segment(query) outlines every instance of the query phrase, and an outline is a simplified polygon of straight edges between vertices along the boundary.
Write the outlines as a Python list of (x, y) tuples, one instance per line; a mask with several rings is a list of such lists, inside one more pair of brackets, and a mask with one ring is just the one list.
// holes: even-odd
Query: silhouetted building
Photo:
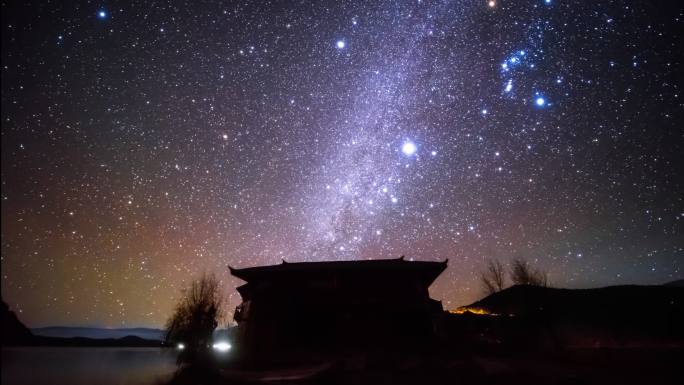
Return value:
[(429, 298), (428, 288), (447, 266), (447, 262), (412, 262), (402, 259), (380, 260), (295, 263), (237, 269), (230, 268), (231, 274), (248, 282), (237, 288), (244, 301), (236, 308), (235, 317), (239, 327), (239, 344), (248, 352), (270, 353), (300, 350), (343, 350), (368, 347), (373, 345), (390, 346), (410, 346), (428, 342), (434, 337), (442, 312), (441, 302)]

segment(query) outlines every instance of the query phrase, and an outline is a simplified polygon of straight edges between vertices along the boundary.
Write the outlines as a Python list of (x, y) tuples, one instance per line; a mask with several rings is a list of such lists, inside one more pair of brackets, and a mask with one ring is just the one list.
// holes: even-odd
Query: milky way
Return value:
[(347, 2), (282, 3), (111, 2), (72, 4), (2, 3), (2, 296), (29, 326), (53, 324), (162, 326), (184, 284), (204, 271), (213, 272), (222, 280), (231, 310), (240, 301), (227, 268), (300, 261), (394, 258), (404, 255), (415, 260), (449, 260), (449, 266), (430, 291), (448, 309), (480, 298), (478, 272), (490, 257), (506, 262), (521, 257), (548, 271), (553, 286), (590, 287), (629, 283), (654, 284), (681, 278), (684, 255), (683, 107), (681, 99), (683, 11), (680, 2), (531, 0), (525, 1)]

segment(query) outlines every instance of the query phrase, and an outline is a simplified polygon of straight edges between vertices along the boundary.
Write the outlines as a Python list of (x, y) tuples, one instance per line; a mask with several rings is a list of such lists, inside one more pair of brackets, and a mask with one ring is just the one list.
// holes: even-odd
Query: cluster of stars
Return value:
[(124, 4), (115, 8), (86, 2), (72, 8), (53, 2), (37, 8), (20, 2), (3, 3), (2, 88), (2, 297), (29, 325), (62, 324), (161, 326), (183, 286), (204, 271), (215, 272), (222, 282), (230, 311), (240, 300), (227, 268), (297, 261), (391, 258), (403, 255), (418, 260), (449, 260), (449, 267), (433, 286), (430, 294), (449, 308), (480, 299), (479, 272), (487, 259), (524, 258), (549, 271), (552, 284), (562, 287), (583, 287), (627, 283), (658, 283), (681, 278), (683, 204), (681, 68), (681, 8), (634, 1), (578, 4), (546, 0), (521, 3), (495, 0), (461, 4), (433, 1), (286, 4), (250, 3), (225, 5), (208, 3)]

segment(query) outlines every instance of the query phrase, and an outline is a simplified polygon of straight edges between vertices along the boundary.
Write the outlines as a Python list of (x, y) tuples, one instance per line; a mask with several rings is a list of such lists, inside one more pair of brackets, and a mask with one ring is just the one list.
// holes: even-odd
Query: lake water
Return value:
[(157, 385), (169, 379), (175, 370), (176, 353), (173, 349), (151, 348), (85, 348), (53, 347), (21, 347), (17, 348), (2, 348), (2, 366), (1, 381), (3, 385), (142, 385)]

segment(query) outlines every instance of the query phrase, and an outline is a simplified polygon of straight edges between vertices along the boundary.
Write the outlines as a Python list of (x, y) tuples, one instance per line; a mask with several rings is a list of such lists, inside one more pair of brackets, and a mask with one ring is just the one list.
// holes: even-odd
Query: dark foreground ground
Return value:
[(476, 352), (461, 351), (455, 354), (381, 352), (351, 355), (333, 360), (323, 360), (307, 365), (298, 365), (251, 368), (228, 364), (219, 369), (198, 368), (186, 367), (178, 371), (168, 385), (203, 384), (369, 384), (546, 384), (680, 384), (683, 378), (684, 351), (680, 349), (665, 348), (653, 349), (605, 349), (569, 349), (561, 351), (513, 352), (480, 351)]
[[(290, 353), (274, 354), (275, 361), (247, 364), (239, 358), (239, 352), (230, 352), (235, 361), (216, 365), (212, 368), (186, 368), (177, 372), (169, 385), (202, 384), (397, 384), (570, 384), (574, 385), (591, 384), (684, 384), (684, 288), (679, 286), (624, 286), (582, 290), (572, 290), (525, 286), (515, 286), (490, 296), (469, 306), (473, 310), (460, 313), (445, 313), (441, 321), (439, 337), (429, 347), (409, 348), (400, 344), (410, 339), (410, 330), (404, 330), (401, 335), (389, 341), (392, 347), (384, 343), (375, 345), (383, 348), (363, 348), (326, 358), (315, 354), (297, 357)], [(334, 349), (360, 338), (353, 335), (332, 344)]]

